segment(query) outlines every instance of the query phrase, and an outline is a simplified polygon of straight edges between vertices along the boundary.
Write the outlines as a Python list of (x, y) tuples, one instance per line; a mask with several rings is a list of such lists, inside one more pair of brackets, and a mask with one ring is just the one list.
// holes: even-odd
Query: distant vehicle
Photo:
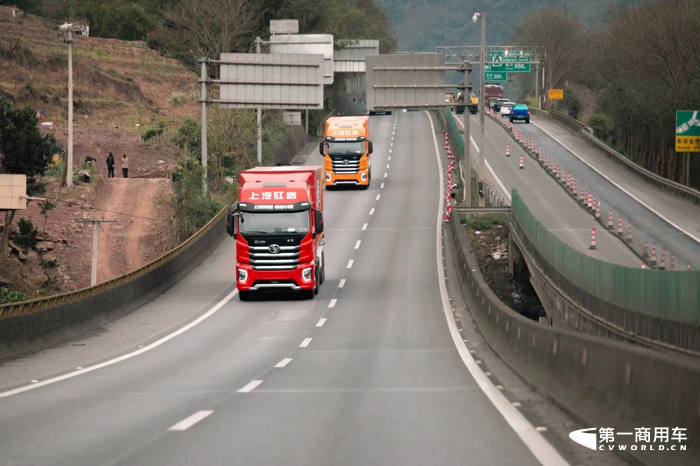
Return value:
[(499, 112), (502, 105), (508, 102), (510, 102), (509, 99), (501, 98), (495, 101), (493, 108), (495, 112)]
[(470, 111), (471, 114), (477, 114), (478, 112), (479, 99), (472, 93), (470, 93), (471, 102)]
[(509, 115), (509, 120), (512, 124), (516, 120), (525, 120), (526, 124), (530, 122), (530, 111), (526, 104), (518, 104), (513, 107)]
[(445, 103), (454, 103), (455, 101), (455, 93), (451, 92), (453, 93), (445, 93)]
[(267, 291), (291, 291), (298, 292), (308, 299), (313, 299), (325, 277), (323, 209), (323, 166), (280, 166), (276, 167), (258, 167), (240, 172), (237, 209), (227, 212), (227, 233), (236, 240), (235, 268), (236, 284), (240, 300), (245, 301), (250, 299), (252, 294)]
[(498, 99), (503, 99), (503, 86), (498, 84), (486, 83), (484, 89), (485, 97), (484, 95), (484, 99), (488, 104), (490, 108), (494, 102)]
[(513, 102), (507, 102), (502, 104), (499, 111), (502, 119), (504, 116), (509, 116), (512, 109), (516, 104)]
[(325, 138), (319, 145), (319, 151), (325, 160), (325, 186), (329, 188), (336, 185), (349, 185), (358, 186), (362, 189), (368, 189), (371, 182), (371, 155), (373, 151), (373, 147), (369, 134), (369, 116), (344, 116), (342, 117), (331, 117), (326, 120)]

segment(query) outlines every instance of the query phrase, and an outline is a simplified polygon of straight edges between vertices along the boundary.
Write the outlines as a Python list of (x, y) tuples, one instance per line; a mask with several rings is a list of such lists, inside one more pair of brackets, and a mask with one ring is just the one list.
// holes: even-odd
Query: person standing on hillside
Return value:
[(123, 178), (128, 178), (128, 171), (129, 167), (128, 163), (128, 159), (126, 155), (126, 154), (123, 155), (122, 164), (122, 168)]
[(108, 178), (114, 178), (114, 166), (115, 162), (113, 154), (109, 152), (106, 162), (107, 162), (108, 172)]

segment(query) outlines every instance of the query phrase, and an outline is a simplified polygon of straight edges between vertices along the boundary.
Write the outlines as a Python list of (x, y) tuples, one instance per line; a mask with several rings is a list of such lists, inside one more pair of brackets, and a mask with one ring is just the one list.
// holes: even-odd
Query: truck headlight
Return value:
[(331, 175), (330, 173), (326, 173), (326, 181), (329, 182), (331, 181)]
[(248, 275), (248, 273), (247, 271), (242, 269), (238, 269), (238, 281), (242, 283), (245, 283), (247, 279)]
[(306, 282), (310, 282), (312, 279), (312, 271), (313, 269), (314, 268), (310, 267), (302, 270), (302, 279)]
[(361, 180), (363, 181), (367, 181), (367, 173), (362, 173), (361, 176)]

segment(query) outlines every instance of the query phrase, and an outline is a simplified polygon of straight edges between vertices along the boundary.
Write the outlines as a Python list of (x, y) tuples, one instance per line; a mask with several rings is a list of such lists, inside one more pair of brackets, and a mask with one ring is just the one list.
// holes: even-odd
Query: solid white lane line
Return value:
[(325, 323), (327, 319), (325, 318), (321, 318), (316, 325), (316, 327), (322, 327)]
[(255, 389), (258, 386), (264, 381), (261, 380), (253, 380), (242, 388), (238, 390), (238, 393), (248, 393)]
[(169, 431), (184, 431), (201, 421), (215, 412), (211, 410), (201, 410), (190, 416), (181, 421), (169, 428)]
[(339, 284), (338, 288), (343, 288), (345, 284), (346, 280), (347, 279), (341, 279)]
[[(359, 249), (361, 242), (361, 240), (357, 240), (355, 245), (354, 249)], [(370, 214), (371, 216), (371, 213)]]
[(273, 367), (278, 368), (283, 368), (290, 363), (293, 359), (291, 358), (284, 358), (278, 363)]
[(372, 208), (370, 211), (369, 215), (371, 216), (375, 212), (375, 208)]
[(352, 260), (349, 260), (347, 267), (348, 269), (352, 268), (352, 266), (354, 262), (354, 260), (350, 259)]
[(337, 299), (335, 298), (331, 300), (328, 306), (328, 308), (334, 308), (337, 302)]
[(312, 338), (305, 338), (299, 346), (300, 348), (304, 348), (308, 347), (308, 346), (312, 340)]
[(195, 320), (175, 331), (152, 343), (135, 351), (107, 361), (73, 372), (45, 380), (41, 382), (0, 393), (0, 398), (8, 397), (14, 395), (38, 388), (75, 377), (127, 360), (151, 350), (178, 336), (194, 327), (214, 314), (237, 294), (237, 289), (231, 292), (210, 310)]
[(361, 230), (363, 231), (367, 229), (368, 224), (366, 223), (365, 223), (362, 228)]
[(548, 131), (533, 122), (533, 125), (542, 131), (586, 165), (608, 181), (616, 187), (660, 218), (668, 223), (678, 230), (691, 238), (695, 241), (700, 243), (700, 237), (693, 234), (674, 222), (652, 207), (644, 202), (636, 196), (598, 169), (593, 165), (574, 152), (561, 141)]
[(383, 182), (380, 187), (380, 189), (383, 189), (385, 185)]
[(377, 194), (376, 198), (374, 199), (377, 201), (381, 198), (381, 194)]
[[(445, 280), (445, 273), (443, 269), (441, 250), (441, 231), (444, 202), (443, 195), (439, 195), (436, 229), (436, 261), (438, 276), (438, 281), (443, 309), (451, 336), (461, 358), (463, 362), (480, 388), (529, 450), (543, 466), (571, 466), (559, 453), (507, 399), (503, 393), (497, 389), (476, 363), (463, 341), (451, 310)], [(443, 173), (439, 150), (432, 118), (426, 111), (431, 127), (433, 136), (435, 153), (438, 165), (439, 173)], [(443, 176), (439, 176), (439, 193), (444, 193)]]

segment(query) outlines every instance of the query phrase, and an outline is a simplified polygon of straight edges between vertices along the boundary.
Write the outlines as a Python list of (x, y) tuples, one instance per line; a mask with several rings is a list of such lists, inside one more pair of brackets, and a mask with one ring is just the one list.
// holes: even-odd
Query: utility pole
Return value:
[[(262, 165), (262, 133), (261, 114), (262, 110), (259, 106), (257, 109), (257, 159), (259, 164)], [(256, 53), (259, 54), (261, 53), (261, 45), (264, 41), (259, 37), (255, 38), (256, 49)], [(308, 109), (307, 111), (307, 121), (308, 119)], [(308, 132), (308, 123), (307, 125), (307, 134)]]
[(200, 81), (201, 85), (200, 95), (201, 111), (201, 154), (202, 176), (202, 192), (204, 197), (208, 197), (208, 168), (207, 170), (208, 158), (207, 121), (207, 84), (208, 80), (207, 63), (208, 59), (202, 56), (199, 60), (201, 67)]
[(93, 241), (92, 256), (91, 279), (91, 286), (95, 286), (97, 282), (98, 251), (98, 232), (101, 227), (101, 223), (114, 223), (118, 220), (115, 218), (112, 220), (105, 220), (104, 218), (100, 220), (88, 219), (82, 220), (76, 218), (76, 222), (81, 223), (92, 223), (93, 227)]
[(539, 82), (539, 64), (535, 63), (535, 95), (538, 107), (538, 109), (541, 109), (539, 94), (539, 87), (540, 89)]
[(67, 167), (66, 186), (71, 188), (73, 185), (73, 41), (73, 24), (65, 24), (60, 27), (60, 29), (67, 32), (66, 42), (68, 46), (68, 143), (67, 158), (66, 163)]
[[(485, 104), (487, 103), (485, 97), (485, 70), (486, 58), (485, 54), (486, 12), (482, 12), (479, 14), (481, 22), (480, 67), (480, 106), (482, 107), (480, 112), (480, 133), (479, 150), (480, 154), (479, 163), (479, 182), (480, 188), (486, 176), (485, 161), (485, 146), (484, 142), (485, 136)], [(479, 196), (479, 203), (482, 204), (483, 197)]]

